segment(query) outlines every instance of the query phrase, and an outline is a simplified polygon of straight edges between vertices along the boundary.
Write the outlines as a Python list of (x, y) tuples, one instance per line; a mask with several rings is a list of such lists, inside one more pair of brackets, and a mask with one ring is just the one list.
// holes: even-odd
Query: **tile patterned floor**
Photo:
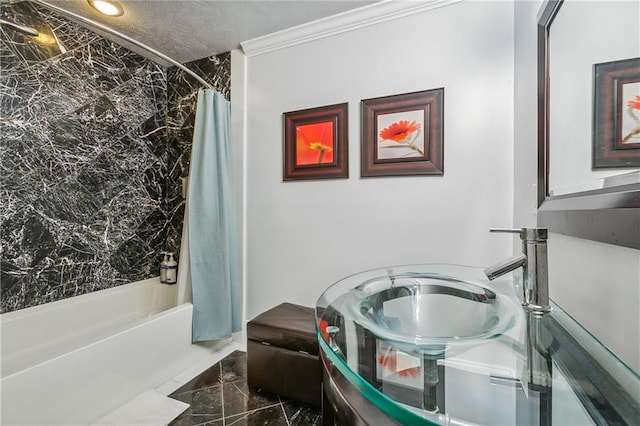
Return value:
[(257, 425), (308, 426), (321, 425), (322, 417), (319, 410), (272, 394), (250, 392), (246, 380), (246, 352), (235, 351), (168, 396), (186, 403), (191, 407), (172, 422), (169, 426), (252, 426)]

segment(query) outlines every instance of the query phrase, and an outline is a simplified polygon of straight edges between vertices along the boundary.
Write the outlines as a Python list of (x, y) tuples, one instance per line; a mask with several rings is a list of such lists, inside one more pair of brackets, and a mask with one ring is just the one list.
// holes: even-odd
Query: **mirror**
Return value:
[[(635, 112), (640, 121), (640, 110), (627, 111), (627, 103), (640, 93), (640, 40), (637, 36), (637, 17), (640, 13), (640, 2), (583, 2), (556, 0), (547, 0), (542, 7), (538, 18), (538, 226), (547, 227), (552, 232), (640, 249), (640, 182), (640, 138), (628, 138), (623, 147), (613, 131), (632, 133), (635, 122), (630, 114)], [(620, 86), (616, 92), (609, 89), (613, 84)], [(609, 156), (602, 165), (603, 152)]]
[[(597, 66), (599, 80), (607, 77), (602, 71), (612, 67), (608, 63), (640, 56), (640, 38), (638, 34), (637, 20), (640, 15), (640, 2), (616, 2), (614, 6), (608, 2), (597, 2), (567, 1), (559, 8), (549, 29), (548, 47), (549, 123), (549, 192), (553, 195), (575, 192), (575, 188), (580, 188), (608, 177), (640, 169), (625, 167), (623, 162), (610, 161), (602, 167), (593, 168), (593, 126), (603, 116), (595, 116), (593, 95), (594, 79), (594, 64), (603, 64)], [(621, 88), (628, 92), (622, 102), (624, 107), (629, 100), (640, 94), (640, 81), (623, 84)], [(625, 147), (636, 147), (636, 156), (640, 158), (640, 134), (629, 137)], [(623, 124), (637, 126), (625, 108), (622, 112)], [(624, 128), (625, 135), (631, 133), (631, 129)], [(597, 106), (605, 107), (600, 101)]]

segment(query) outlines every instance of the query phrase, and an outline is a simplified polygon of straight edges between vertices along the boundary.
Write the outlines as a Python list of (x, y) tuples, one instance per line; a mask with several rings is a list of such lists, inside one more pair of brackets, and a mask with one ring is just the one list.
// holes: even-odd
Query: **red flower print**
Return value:
[(399, 370), (397, 368), (397, 355), (378, 355), (378, 364), (386, 368), (393, 373), (394, 373), (401, 377), (418, 377), (420, 373), (419, 367), (416, 367)]
[(635, 125), (629, 132), (626, 136), (622, 137), (621, 142), (623, 144), (632, 143), (637, 144), (640, 140), (640, 116), (636, 116), (636, 110), (640, 111), (640, 95), (638, 95), (633, 99), (629, 100), (627, 103), (628, 108), (626, 112), (629, 116), (635, 123)]
[(640, 95), (639, 95), (634, 98), (636, 99), (629, 100), (627, 105), (629, 108), (636, 109), (640, 110)]
[(297, 126), (296, 131), (296, 165), (302, 165), (328, 163), (332, 163), (334, 159), (332, 146), (334, 138), (333, 131), (333, 123), (329, 121), (317, 123), (307, 124)]
[(421, 125), (415, 121), (401, 120), (397, 122), (390, 125), (384, 129), (380, 133), (380, 137), (385, 140), (391, 140), (395, 142), (401, 142), (405, 140), (409, 135), (416, 131), (420, 129)]
[(329, 342), (329, 334), (327, 330), (327, 328), (329, 325), (327, 321), (321, 318), (318, 322), (318, 327), (321, 334), (326, 342)]

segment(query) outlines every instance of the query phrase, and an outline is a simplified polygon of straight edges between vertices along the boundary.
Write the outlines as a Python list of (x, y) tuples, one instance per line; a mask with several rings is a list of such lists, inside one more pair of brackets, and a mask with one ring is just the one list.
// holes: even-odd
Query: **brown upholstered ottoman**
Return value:
[(321, 393), (322, 371), (318, 353), (318, 345), (315, 328), (315, 309), (289, 303), (283, 303), (255, 317), (247, 325), (247, 379), (249, 387), (274, 393), (312, 405), (321, 407)]

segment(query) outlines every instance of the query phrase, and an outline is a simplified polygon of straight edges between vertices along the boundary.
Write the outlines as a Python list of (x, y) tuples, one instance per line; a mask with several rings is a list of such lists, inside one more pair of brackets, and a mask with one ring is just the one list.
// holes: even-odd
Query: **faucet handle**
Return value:
[(522, 230), (521, 228), (490, 228), (489, 231), (495, 233), (515, 233), (519, 234), (523, 231)]
[(547, 228), (527, 227), (518, 229), (516, 228), (490, 228), (490, 232), (499, 233), (512, 233), (519, 234), (521, 240), (526, 241), (546, 241), (548, 237), (548, 232)]

